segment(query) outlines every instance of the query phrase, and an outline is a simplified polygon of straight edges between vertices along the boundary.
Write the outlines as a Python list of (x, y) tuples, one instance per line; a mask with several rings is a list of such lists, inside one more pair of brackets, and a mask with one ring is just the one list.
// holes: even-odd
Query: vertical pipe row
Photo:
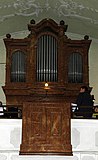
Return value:
[(69, 65), (68, 63), (69, 67), (68, 74), (68, 78), (69, 82), (76, 83), (81, 83), (83, 79), (83, 65), (82, 58), (81, 54), (77, 53), (72, 53), (69, 60)]
[(25, 82), (25, 74), (26, 76), (25, 67), (25, 57), (24, 53), (23, 53), (20, 51), (16, 51), (16, 52), (12, 54), (12, 58), (11, 71), (11, 81), (14, 82)]
[(52, 36), (48, 35), (45, 35), (41, 36), (38, 40), (37, 56), (37, 81), (57, 81), (57, 43), (56, 39)]

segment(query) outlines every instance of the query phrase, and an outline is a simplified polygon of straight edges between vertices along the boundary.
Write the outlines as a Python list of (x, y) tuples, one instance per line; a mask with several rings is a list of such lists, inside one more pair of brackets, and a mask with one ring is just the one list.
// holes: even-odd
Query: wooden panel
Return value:
[(38, 103), (39, 102), (33, 103), (28, 102), (23, 104), (23, 122), (22, 143), (20, 149), (20, 154), (56, 154), (63, 155), (61, 154), (68, 155), (72, 155), (72, 151), (70, 135), (70, 114), (67, 114), (69, 110), (70, 113), (70, 108), (69, 104), (63, 103), (48, 103), (44, 102)]

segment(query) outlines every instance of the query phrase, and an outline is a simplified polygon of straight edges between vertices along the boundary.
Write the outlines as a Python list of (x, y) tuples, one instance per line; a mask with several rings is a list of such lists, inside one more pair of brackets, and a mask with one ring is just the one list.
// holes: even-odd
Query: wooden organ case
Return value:
[[(71, 112), (70, 103), (75, 101), (79, 89), (81, 85), (85, 85), (89, 86), (89, 81), (88, 58), (88, 53), (91, 41), (87, 35), (85, 36), (83, 40), (72, 40), (65, 35), (68, 26), (64, 23), (63, 19), (58, 25), (54, 20), (50, 19), (44, 19), (36, 24), (34, 20), (31, 20), (28, 26), (30, 33), (26, 38), (22, 39), (17, 39), (11, 38), (11, 34), (7, 34), (4, 41), (6, 48), (6, 78), (5, 85), (3, 88), (6, 98), (6, 103), (9, 105), (17, 105), (22, 108), (22, 143), (20, 146), (20, 154), (37, 154), (68, 155), (72, 155), (71, 137), (70, 122), (71, 116)], [(47, 81), (48, 86), (44, 86)]]

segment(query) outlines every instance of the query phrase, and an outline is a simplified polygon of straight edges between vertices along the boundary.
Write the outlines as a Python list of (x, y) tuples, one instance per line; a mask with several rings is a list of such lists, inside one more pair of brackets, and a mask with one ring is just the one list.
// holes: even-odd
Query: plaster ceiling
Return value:
[(68, 26), (67, 32), (84, 35), (89, 35), (89, 37), (98, 39), (98, 0), (0, 0), (0, 36), (3, 36), (8, 33), (18, 32), (20, 31), (27, 30), (27, 24), (30, 23), (30, 20), (33, 19), (37, 22), (36, 23), (43, 19), (44, 18), (49, 18), (54, 19), (58, 24), (63, 19)]

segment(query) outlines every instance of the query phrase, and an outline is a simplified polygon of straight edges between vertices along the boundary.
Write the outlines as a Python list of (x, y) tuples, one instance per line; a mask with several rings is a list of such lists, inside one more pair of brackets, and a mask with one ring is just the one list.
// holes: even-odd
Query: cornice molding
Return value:
[[(22, 30), (24, 31), (15, 32), (11, 33), (12, 38), (25, 38), (29, 33), (29, 31), (27, 30)], [(84, 35), (77, 34), (69, 32), (66, 32), (66, 35), (71, 38), (74, 39), (83, 39)], [(92, 40), (92, 44), (94, 41), (94, 43), (98, 43), (98, 39), (96, 39), (92, 37), (89, 38)], [(3, 39), (7, 36), (4, 35), (2, 36), (0, 36), (0, 43), (3, 43)]]

